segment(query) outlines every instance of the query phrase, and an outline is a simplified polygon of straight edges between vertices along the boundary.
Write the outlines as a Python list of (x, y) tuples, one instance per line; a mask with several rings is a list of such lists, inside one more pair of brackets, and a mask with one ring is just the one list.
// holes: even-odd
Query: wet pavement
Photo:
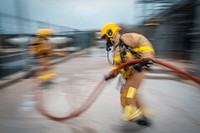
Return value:
[[(119, 77), (109, 81), (102, 93), (95, 102), (88, 110), (78, 117), (67, 121), (57, 122), (49, 119), (39, 113), (35, 106), (36, 102), (32, 100), (35, 94), (32, 90), (35, 83), (32, 78), (27, 79), (0, 90), (0, 132), (3, 133), (66, 133), (130, 133), (134, 132), (141, 133), (199, 133), (200, 129), (200, 93), (199, 86), (192, 82), (183, 80), (167, 73), (147, 73), (139, 92), (143, 99), (143, 101), (146, 105), (153, 113), (151, 118), (152, 126), (148, 127), (143, 127), (131, 122), (129, 123), (120, 119), (121, 111), (119, 96), (119, 88), (117, 85)], [(50, 113), (57, 116), (64, 116), (75, 110), (82, 105), (103, 77), (112, 67), (107, 62), (105, 49), (92, 48), (89, 53), (69, 60), (60, 64), (55, 65), (51, 71), (55, 72), (59, 75), (54, 78), (48, 88), (44, 88), (41, 92), (43, 94), (44, 108)], [(157, 66), (152, 68), (157, 68)]]

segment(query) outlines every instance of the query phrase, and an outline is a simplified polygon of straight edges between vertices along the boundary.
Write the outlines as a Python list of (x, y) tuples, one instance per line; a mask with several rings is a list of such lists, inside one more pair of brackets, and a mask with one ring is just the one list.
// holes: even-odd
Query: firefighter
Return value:
[(53, 33), (54, 32), (50, 29), (39, 29), (37, 35), (36, 33), (37, 38), (33, 40), (29, 46), (30, 50), (30, 52), (33, 56), (39, 60), (40, 64), (40, 65), (44, 66), (44, 69), (47, 69), (48, 67), (49, 56), (52, 52), (53, 48), (53, 44), (48, 41), (48, 37), (52, 35)]
[(53, 30), (51, 29), (39, 29), (36, 35), (37, 36), (36, 39), (32, 40), (29, 46), (31, 56), (32, 55), (36, 59), (38, 64), (36, 65), (40, 67), (40, 74), (38, 74), (36, 75), (41, 75), (41, 71), (43, 71), (49, 69), (49, 56), (52, 54), (53, 50), (53, 44), (48, 40), (48, 36), (49, 37), (53, 35)]
[[(137, 92), (142, 82), (143, 77), (145, 72), (144, 67), (149, 68), (150, 65), (153, 64), (151, 58), (153, 58), (155, 53), (153, 48), (151, 44), (148, 40), (147, 38), (140, 34), (136, 33), (130, 33), (120, 34), (121, 29), (118, 24), (112, 23), (107, 23), (101, 30), (101, 31), (100, 35), (102, 39), (107, 39), (106, 49), (111, 50), (110, 46), (111, 47), (113, 47), (113, 57), (114, 65), (113, 69), (115, 69), (117, 65), (136, 58), (140, 58), (144, 60), (144, 63), (140, 63), (130, 66), (128, 66), (120, 70), (120, 72), (122, 76), (125, 80), (125, 84), (121, 86), (120, 98), (121, 104), (123, 108), (123, 111), (122, 118), (127, 121), (134, 121), (138, 123), (139, 124), (145, 125), (149, 125), (150, 123), (145, 113), (144, 107), (141, 102), (140, 98)], [(117, 76), (118, 72), (116, 75)]]

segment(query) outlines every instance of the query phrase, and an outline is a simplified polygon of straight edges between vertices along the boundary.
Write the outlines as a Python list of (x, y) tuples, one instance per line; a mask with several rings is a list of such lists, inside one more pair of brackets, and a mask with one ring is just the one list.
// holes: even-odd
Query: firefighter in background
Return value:
[[(146, 67), (147, 69), (154, 62), (150, 59), (154, 57), (154, 50), (150, 42), (143, 35), (136, 33), (126, 33), (121, 35), (119, 32), (121, 29), (117, 24), (111, 23), (107, 23), (101, 30), (101, 31), (100, 35), (102, 39), (107, 39), (107, 50), (112, 50), (109, 48), (113, 46), (113, 57), (114, 65), (116, 65), (112, 68), (115, 69), (118, 64), (137, 58), (140, 58), (144, 60), (144, 63), (140, 63), (130, 66), (124, 68), (120, 70), (120, 72), (125, 80), (125, 84), (123, 86), (122, 84), (120, 95), (121, 104), (123, 108), (123, 113), (122, 118), (127, 121), (134, 121), (138, 123), (139, 124), (145, 125), (149, 125), (150, 124), (149, 119), (148, 119), (143, 106), (140, 99), (139, 95), (137, 95), (137, 92), (142, 81), (144, 74), (145, 70), (142, 70)], [(114, 74), (117, 76), (118, 73)]]
[(37, 75), (41, 75), (41, 71), (48, 70), (49, 68), (49, 57), (53, 52), (53, 45), (49, 40), (48, 42), (48, 37), (52, 36), (53, 34), (53, 30), (51, 29), (39, 29), (37, 35), (36, 33), (37, 38), (31, 41), (30, 46), (29, 44), (30, 53), (37, 61), (37, 66), (41, 67), (39, 69), (41, 70), (35, 70), (40, 72), (40, 74), (37, 73)]

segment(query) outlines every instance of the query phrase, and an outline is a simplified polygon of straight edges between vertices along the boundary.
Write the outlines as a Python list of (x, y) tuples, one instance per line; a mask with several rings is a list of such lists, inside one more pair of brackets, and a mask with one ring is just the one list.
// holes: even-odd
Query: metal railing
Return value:
[(54, 29), (57, 33), (61, 32), (72, 31), (77, 31), (77, 29), (72, 28), (64, 26), (57, 25), (46, 22), (38, 21), (20, 17), (7, 14), (3, 13), (0, 13), (0, 34), (35, 34), (38, 28), (50, 28)]
[(30, 60), (30, 57), (28, 53), (28, 44), (23, 45), (11, 44), (8, 40), (9, 38), (13, 38), (23, 36), (31, 37), (35, 35), (35, 34), (39, 28), (50, 28), (54, 30), (55, 31), (54, 36), (60, 36), (68, 38), (70, 38), (70, 43), (69, 41), (65, 43), (60, 44), (56, 44), (57, 48), (62, 48), (66, 50), (70, 49), (71, 50), (65, 52), (75, 52), (84, 49), (93, 45), (93, 33), (91, 32), (82, 31), (72, 28), (64, 26), (61, 26), (53, 24), (46, 22), (37, 21), (19, 17), (3, 13), (0, 13), (0, 71), (1, 71), (0, 75), (0, 79), (8, 75), (21, 71), (28, 71), (27, 66), (31, 64), (28, 64), (27, 60)]

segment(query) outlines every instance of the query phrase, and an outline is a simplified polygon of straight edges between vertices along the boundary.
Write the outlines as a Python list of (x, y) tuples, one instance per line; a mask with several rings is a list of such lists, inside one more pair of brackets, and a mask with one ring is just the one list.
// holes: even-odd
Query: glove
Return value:
[(143, 58), (144, 63), (145, 67), (147, 65), (153, 65), (154, 63), (152, 59), (148, 58)]
[(154, 62), (149, 58), (143, 58), (143, 62), (141, 63), (137, 63), (133, 65), (134, 69), (139, 72), (141, 72), (143, 67), (145, 66), (147, 70), (150, 70), (150, 66), (154, 64)]
[(143, 58), (144, 63), (143, 61), (144, 66), (146, 66), (146, 69), (149, 70), (150, 70), (150, 68), (154, 63), (152, 59), (148, 58)]
[(144, 65), (143, 63), (137, 63), (133, 65), (133, 67), (136, 71), (141, 72)]
[(107, 81), (108, 80), (116, 77), (119, 73), (120, 72), (114, 72), (116, 73), (111, 73), (104, 75), (104, 79)]
[(104, 75), (104, 78), (106, 81), (115, 77), (114, 75), (113, 75), (108, 74)]

